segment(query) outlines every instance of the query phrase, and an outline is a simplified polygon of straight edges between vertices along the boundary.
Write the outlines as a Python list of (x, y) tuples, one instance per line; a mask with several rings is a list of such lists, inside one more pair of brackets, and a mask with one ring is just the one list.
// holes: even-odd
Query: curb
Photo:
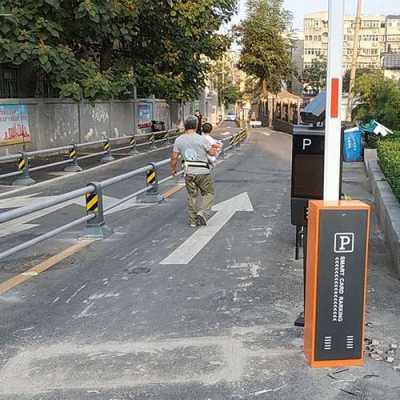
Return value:
[(400, 279), (400, 205), (385, 177), (379, 165), (376, 150), (366, 149), (365, 152), (364, 161), (370, 186), (375, 199), (375, 208), (377, 216), (387, 244), (389, 249), (392, 261), (398, 276)]

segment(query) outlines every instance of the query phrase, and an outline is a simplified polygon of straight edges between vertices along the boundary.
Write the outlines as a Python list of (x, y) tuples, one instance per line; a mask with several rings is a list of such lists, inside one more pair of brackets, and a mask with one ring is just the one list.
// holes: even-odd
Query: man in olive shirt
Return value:
[[(207, 154), (213, 156), (217, 154), (217, 149), (211, 145), (209, 141), (196, 133), (198, 122), (196, 116), (191, 116), (185, 122), (185, 133), (176, 140), (171, 158), (171, 164), (172, 174), (175, 175), (178, 158), (181, 156), (184, 164), (185, 176), (185, 182), (188, 195), (189, 225), (193, 227), (206, 225), (211, 212), (211, 208), (214, 200), (215, 192), (213, 180), (210, 171)], [(201, 203), (197, 206), (197, 199), (199, 192), (201, 196)]]

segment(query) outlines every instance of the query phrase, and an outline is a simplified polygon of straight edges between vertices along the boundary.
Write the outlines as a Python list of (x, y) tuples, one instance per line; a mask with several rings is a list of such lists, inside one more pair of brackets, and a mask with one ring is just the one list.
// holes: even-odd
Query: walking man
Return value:
[[(188, 197), (189, 225), (193, 227), (206, 225), (211, 213), (211, 208), (214, 200), (215, 192), (213, 180), (210, 171), (210, 167), (208, 161), (208, 155), (215, 156), (218, 151), (215, 146), (211, 145), (209, 141), (196, 133), (198, 124), (198, 120), (195, 116), (191, 116), (185, 122), (185, 133), (176, 140), (171, 158), (171, 163), (172, 175), (176, 174), (177, 161), (180, 155), (184, 164), (185, 177), (185, 181)], [(197, 205), (198, 193), (202, 197)]]

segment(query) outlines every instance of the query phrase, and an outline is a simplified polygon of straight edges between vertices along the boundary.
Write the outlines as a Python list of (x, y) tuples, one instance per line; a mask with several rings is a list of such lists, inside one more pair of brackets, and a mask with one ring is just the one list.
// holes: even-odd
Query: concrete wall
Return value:
[[(78, 103), (72, 100), (64, 99), (0, 99), (0, 104), (23, 104), (28, 107), (29, 125), (32, 137), (32, 143), (25, 145), (25, 150), (22, 145), (14, 145), (0, 146), (0, 155), (12, 154), (23, 150), (27, 151), (36, 150), (101, 139), (105, 137), (118, 137), (133, 134), (135, 130), (135, 103), (144, 99), (121, 101), (98, 101), (93, 104), (85, 103)], [(165, 121), (167, 129), (174, 128), (177, 121), (171, 118), (171, 108), (164, 100), (150, 99), (145, 100), (153, 103), (153, 120)]]
[(385, 240), (385, 244), (389, 250), (395, 273), (400, 279), (400, 205), (385, 177), (379, 165), (376, 150), (366, 149), (364, 157), (365, 164), (372, 192), (375, 198), (375, 212), (384, 235)]

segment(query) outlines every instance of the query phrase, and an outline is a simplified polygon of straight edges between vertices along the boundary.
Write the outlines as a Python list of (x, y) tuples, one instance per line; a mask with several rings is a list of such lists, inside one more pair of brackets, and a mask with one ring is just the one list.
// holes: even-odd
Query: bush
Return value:
[(400, 138), (398, 134), (394, 136), (386, 139), (381, 139), (378, 144), (378, 153), (379, 161), (384, 173), (387, 180), (391, 186), (395, 195), (400, 201)]

